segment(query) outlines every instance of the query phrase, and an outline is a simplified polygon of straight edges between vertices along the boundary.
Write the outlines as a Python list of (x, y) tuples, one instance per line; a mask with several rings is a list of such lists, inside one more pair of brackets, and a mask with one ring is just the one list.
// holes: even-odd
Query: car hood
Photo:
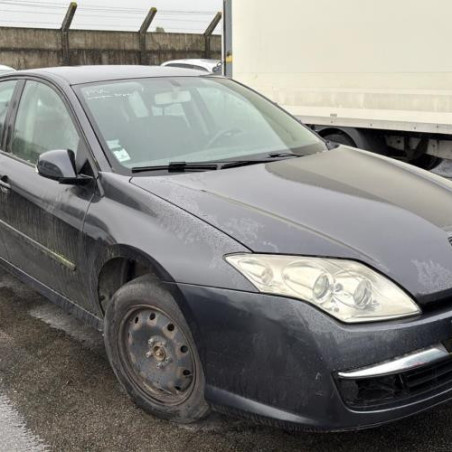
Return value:
[(240, 242), (253, 252), (348, 258), (361, 261), (375, 268), (400, 284), (424, 305), (452, 297), (452, 248), (448, 237), (452, 235), (452, 182), (417, 168), (377, 155), (341, 146), (334, 150), (299, 158), (226, 170), (159, 177), (134, 177), (131, 182), (197, 216)]

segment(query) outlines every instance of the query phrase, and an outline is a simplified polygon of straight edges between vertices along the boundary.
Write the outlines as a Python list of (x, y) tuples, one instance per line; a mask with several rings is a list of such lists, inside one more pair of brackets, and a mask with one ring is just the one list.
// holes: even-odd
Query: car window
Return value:
[(0, 142), (3, 134), (4, 127), (9, 104), (13, 95), (15, 87), (17, 82), (15, 81), (7, 81), (3, 82), (0, 82)]
[(79, 136), (68, 111), (61, 97), (50, 87), (41, 82), (27, 82), (21, 98), (16, 118), (10, 149), (13, 154), (22, 159), (34, 164), (42, 153), (50, 150), (67, 149), (77, 152), (80, 140)]
[(80, 88), (81, 94), (110, 152), (119, 164), (127, 168), (133, 168), (167, 164), (171, 162), (203, 162), (223, 160), (241, 159), (262, 154), (293, 152), (304, 155), (325, 150), (324, 144), (318, 137), (292, 117), (267, 100), (238, 84), (226, 79), (211, 77), (169, 77), (163, 78), (132, 80), (88, 85)]

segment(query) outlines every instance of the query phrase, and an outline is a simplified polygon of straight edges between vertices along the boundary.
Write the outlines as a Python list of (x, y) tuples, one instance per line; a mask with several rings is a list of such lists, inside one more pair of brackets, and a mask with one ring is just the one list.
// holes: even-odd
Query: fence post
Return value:
[(69, 30), (73, 20), (75, 13), (77, 9), (77, 2), (71, 2), (68, 8), (67, 12), (63, 21), (60, 29), (61, 33), (61, 37), (63, 60), (63, 65), (70, 65), (70, 57), (69, 34)]
[(157, 13), (157, 8), (153, 7), (149, 11), (139, 30), (139, 44), (140, 52), (139, 56), (140, 64), (149, 64), (146, 60), (147, 49), (146, 46), (147, 42), (146, 40), (147, 32)]
[(204, 54), (205, 52), (205, 58), (209, 59), (210, 57), (211, 59), (211, 37), (215, 29), (221, 20), (222, 16), (222, 12), (218, 12), (215, 16), (211, 23), (209, 25), (204, 33), (205, 47)]

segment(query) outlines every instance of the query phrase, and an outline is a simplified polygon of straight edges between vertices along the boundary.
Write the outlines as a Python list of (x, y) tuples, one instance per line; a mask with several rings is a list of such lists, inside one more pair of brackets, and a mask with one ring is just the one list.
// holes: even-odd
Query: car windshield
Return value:
[(168, 164), (172, 162), (209, 162), (242, 160), (273, 153), (290, 153), (305, 155), (325, 150), (325, 145), (317, 136), (295, 119), (261, 96), (237, 83), (227, 79), (212, 77), (176, 77), (172, 78), (151, 78), (86, 85), (80, 89), (84, 102), (95, 122), (109, 151), (120, 165), (130, 169)]

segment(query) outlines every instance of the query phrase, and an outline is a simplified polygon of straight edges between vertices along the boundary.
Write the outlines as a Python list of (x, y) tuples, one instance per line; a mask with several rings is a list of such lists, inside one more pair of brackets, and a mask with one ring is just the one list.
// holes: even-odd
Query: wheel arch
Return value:
[(354, 138), (350, 135), (352, 135), (351, 133), (347, 133), (343, 128), (331, 126), (324, 126), (326, 127), (320, 126), (315, 126), (314, 130), (323, 138), (333, 134), (342, 134), (347, 136), (352, 139)]
[[(133, 280), (145, 275), (149, 275), (164, 283), (165, 288), (170, 292), (183, 314), (197, 345), (201, 347), (202, 341), (202, 337), (200, 329), (190, 308), (176, 282), (169, 272), (154, 258), (140, 250), (132, 246), (122, 245), (113, 245), (105, 250), (96, 260), (93, 275), (93, 280), (91, 281), (92, 291), (98, 314), (101, 318), (105, 318), (105, 311), (113, 295), (123, 286)], [(199, 353), (202, 355), (202, 348)]]
[(134, 247), (126, 245), (114, 245), (107, 248), (96, 260), (94, 265), (93, 278), (91, 282), (92, 291), (99, 314), (104, 315), (106, 306), (115, 292), (121, 287), (132, 280), (144, 275), (149, 274), (164, 282), (174, 282), (174, 280), (161, 264), (153, 258), (142, 251)]

